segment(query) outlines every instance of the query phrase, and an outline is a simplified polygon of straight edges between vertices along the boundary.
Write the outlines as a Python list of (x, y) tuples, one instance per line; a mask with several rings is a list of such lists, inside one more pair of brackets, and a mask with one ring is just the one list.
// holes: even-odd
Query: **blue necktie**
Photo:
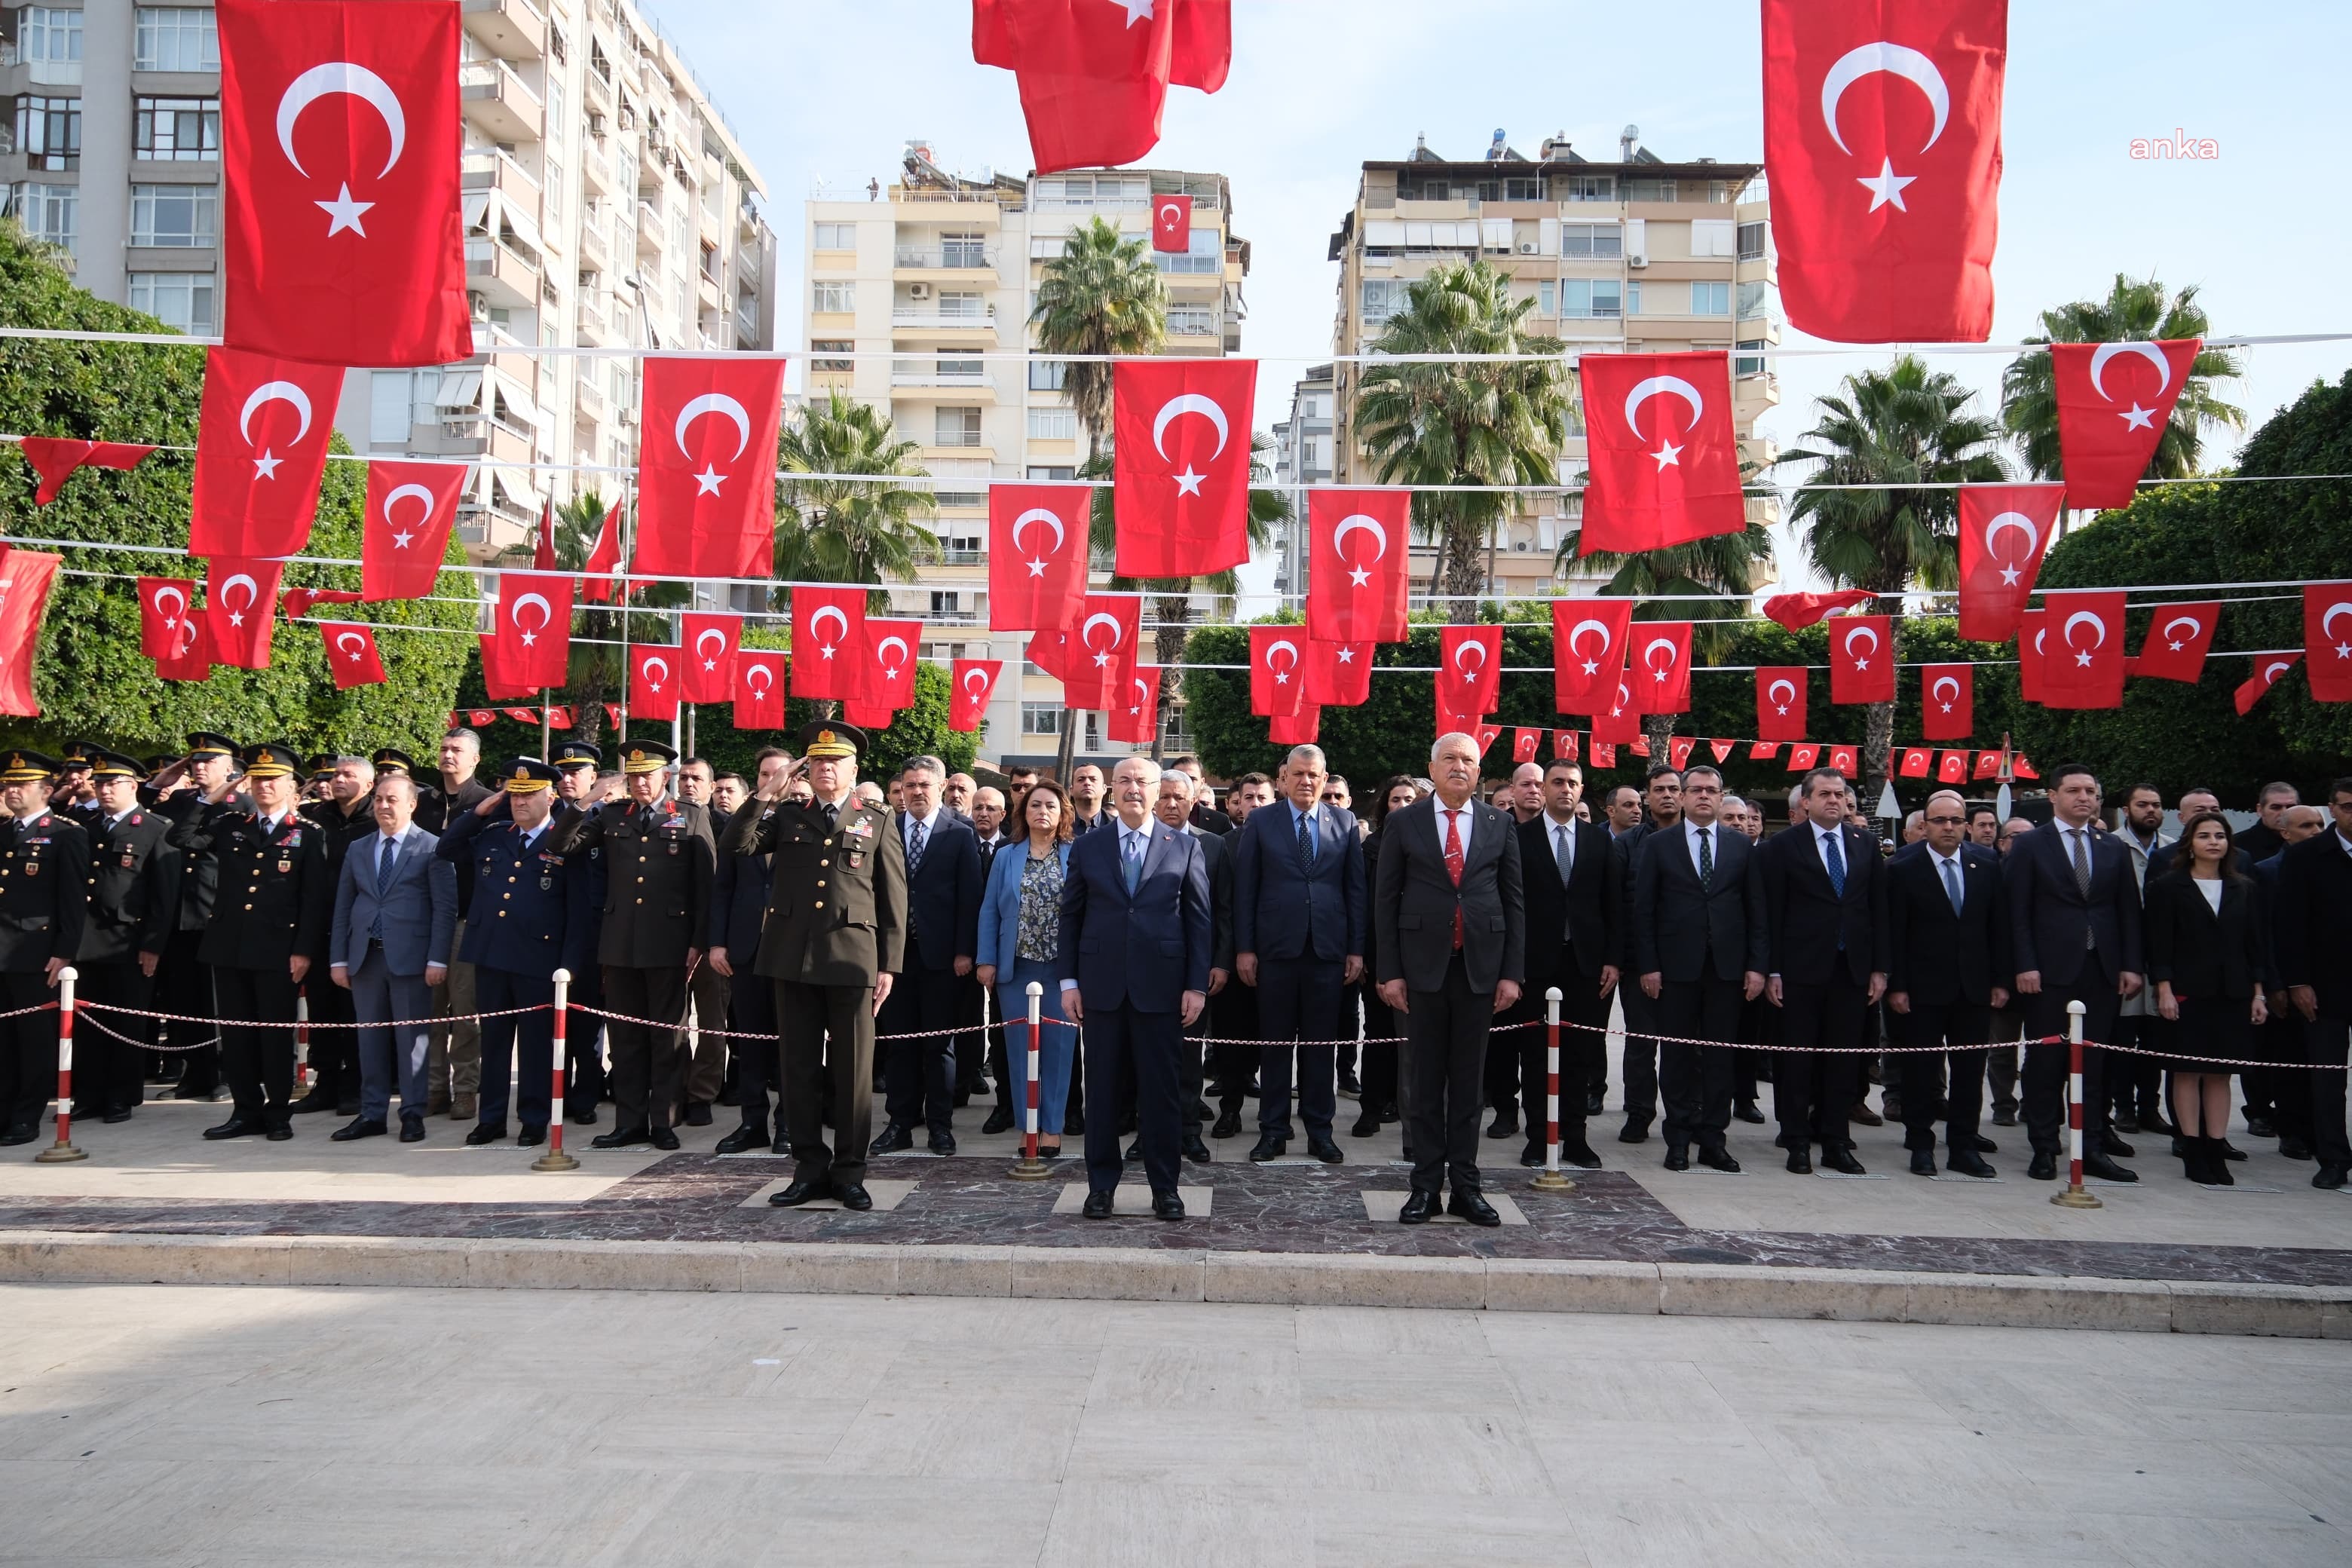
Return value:
[(919, 868), (925, 847), (926, 829), (921, 819), (910, 818), (906, 856), (908, 875), (911, 878)]
[(371, 927), (371, 937), (380, 942), (383, 935), (383, 909), (387, 900), (396, 858), (396, 840), (382, 839), (379, 845), (379, 855), (376, 871), (376, 888), (378, 909)]
[(1132, 895), (1139, 885), (1141, 864), (1142, 837), (1139, 833), (1127, 832), (1122, 834), (1123, 843), (1124, 876), (1127, 890)]
[(1297, 819), (1297, 848), (1302, 870), (1311, 869), (1315, 858), (1314, 839), (1311, 830), (1311, 817), (1302, 814)]
[(1964, 901), (1961, 882), (1955, 861), (1945, 859), (1941, 864), (1948, 895), (1956, 914), (1962, 912)]
[(1835, 895), (1842, 900), (1846, 881), (1846, 870), (1838, 835), (1833, 832), (1822, 835), (1822, 841), (1825, 865)]

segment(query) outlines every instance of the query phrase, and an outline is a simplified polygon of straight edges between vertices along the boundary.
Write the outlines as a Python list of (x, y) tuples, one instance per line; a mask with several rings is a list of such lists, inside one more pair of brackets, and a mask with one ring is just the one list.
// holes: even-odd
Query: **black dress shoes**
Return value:
[(1977, 1153), (1990, 1153), (1998, 1152), (1998, 1144), (1991, 1139), (1980, 1133), (1971, 1135), (1969, 1144)]
[(1630, 1144), (1639, 1144), (1646, 1142), (1650, 1121), (1645, 1118), (1629, 1118), (1618, 1136), (1619, 1142)]
[(1375, 1109), (1367, 1106), (1350, 1128), (1350, 1137), (1362, 1138), (1376, 1135), (1380, 1130), (1381, 1123)]
[(1825, 1146), (1821, 1163), (1828, 1169), (1846, 1175), (1860, 1175), (1867, 1173), (1864, 1168), (1846, 1148)]
[(1734, 1112), (1735, 1120), (1744, 1123), (1760, 1125), (1766, 1121), (1766, 1118), (1753, 1100), (1742, 1100), (1736, 1102)]
[(2099, 1151), (2107, 1156), (2116, 1158), (2130, 1158), (2136, 1155), (2136, 1149), (2110, 1131), (2104, 1135)]
[(576, 1125), (595, 1125), (598, 1121), (598, 1110), (593, 1103), (575, 1103), (567, 1106), (566, 1119)]
[(688, 1101), (685, 1113), (685, 1125), (699, 1127), (711, 1125), (713, 1121), (712, 1110), (709, 1103)]
[(646, 1128), (617, 1128), (591, 1141), (592, 1149), (611, 1150), (626, 1148), (650, 1142), (650, 1133)]
[(1139, 1136), (1130, 1142), (1124, 1152), (1123, 1163), (1139, 1164), (1143, 1158), (1143, 1149)]
[(931, 1132), (927, 1141), (927, 1148), (932, 1154), (942, 1157), (953, 1156), (957, 1152), (957, 1143), (952, 1132), (949, 1131)]
[(2249, 1114), (2247, 1118), (2247, 1130), (2250, 1135), (2268, 1139), (2276, 1135), (2273, 1121), (2266, 1116)]
[(1909, 1169), (1913, 1174), (1933, 1178), (1937, 1173), (1937, 1167), (1932, 1149), (1913, 1149), (1909, 1154)]
[(1483, 1227), (1496, 1227), (1502, 1223), (1499, 1214), (1477, 1191), (1457, 1188), (1452, 1192), (1446, 1205), (1446, 1212), (1473, 1225)]
[(874, 1207), (873, 1199), (863, 1183), (853, 1182), (835, 1184), (833, 1194), (844, 1209), (855, 1212), (868, 1212)]
[(289, 1119), (281, 1112), (278, 1117), (268, 1124), (265, 1136), (268, 1141), (274, 1142), (290, 1141), (294, 1136)]
[(519, 1148), (530, 1148), (541, 1146), (546, 1141), (546, 1131), (544, 1127), (525, 1124), (520, 1130), (515, 1145)]
[(504, 1123), (495, 1124), (478, 1124), (466, 1134), (464, 1141), (465, 1145), (470, 1147), (479, 1147), (497, 1142), (506, 1136), (506, 1129)]
[(1813, 1167), (1810, 1155), (1810, 1146), (1802, 1146), (1790, 1152), (1784, 1167), (1790, 1173), (1801, 1174), (1813, 1174)]
[(2014, 1108), (1996, 1108), (1991, 1116), (1992, 1124), (2000, 1127), (2013, 1127), (2017, 1125), (2017, 1114)]
[(1173, 1190), (1154, 1192), (1152, 1203), (1152, 1211), (1155, 1218), (1165, 1221), (1179, 1221), (1186, 1218), (1186, 1210), (1180, 1194)]
[[(131, 1108), (116, 1108), (105, 1112), (99, 1118), (103, 1125), (113, 1125), (127, 1122), (132, 1119), (134, 1113)], [(2307, 1150), (2301, 1157), (2308, 1160), (2310, 1156)]]
[(913, 1142), (910, 1130), (895, 1122), (888, 1122), (869, 1146), (868, 1156), (879, 1156), (913, 1148)]
[(1586, 1113), (1588, 1117), (1597, 1117), (1602, 1113), (1604, 1095), (1602, 1091), (1598, 1089), (1589, 1089), (1586, 1096)]
[(1361, 1092), (1360, 1081), (1354, 1069), (1340, 1069), (1336, 1076), (1336, 1091), (1339, 1095), (1360, 1100)]
[(1438, 1205), (1437, 1194), (1416, 1189), (1410, 1193), (1400, 1210), (1399, 1222), (1408, 1225), (1425, 1224), (1433, 1216)]
[(797, 1177), (782, 1189), (769, 1195), (768, 1202), (772, 1207), (797, 1207), (827, 1194), (827, 1184), (822, 1179)]
[(1967, 1176), (1981, 1179), (1990, 1179), (1996, 1177), (1996, 1171), (1978, 1152), (1964, 1150), (1948, 1154), (1946, 1165), (1949, 1172)]
[(648, 1130), (647, 1139), (655, 1149), (665, 1152), (677, 1152), (680, 1147), (680, 1142), (674, 1129), (666, 1125), (656, 1125)]
[(982, 1125), (982, 1134), (986, 1135), (994, 1135), (1012, 1130), (1015, 1123), (1015, 1118), (1009, 1106), (999, 1106), (992, 1110)]
[(1308, 1151), (1313, 1157), (1324, 1163), (1335, 1165), (1345, 1163), (1345, 1155), (1339, 1146), (1329, 1136), (1310, 1136), (1308, 1140)]
[(1518, 1163), (1525, 1168), (1540, 1168), (1546, 1164), (1548, 1154), (1547, 1145), (1540, 1142), (1529, 1142), (1523, 1149), (1518, 1158)]
[(2084, 1170), (2085, 1176), (2096, 1176), (2102, 1179), (2121, 1184), (2136, 1183), (2138, 1179), (2137, 1174), (2104, 1153), (2086, 1153), (2084, 1160)]
[(2315, 1174), (2310, 1184), (2313, 1187), (2323, 1190), (2342, 1190), (2352, 1178), (2352, 1169), (2340, 1165), (2322, 1165)]
[(337, 1101), (333, 1097), (322, 1095), (315, 1089), (301, 1099), (293, 1102), (289, 1109), (292, 1114), (304, 1114), (331, 1111), (336, 1108)]
[(1518, 1132), (1518, 1121), (1514, 1110), (1506, 1109), (1498, 1111), (1486, 1131), (1486, 1136), (1490, 1139), (1505, 1138)]
[(765, 1128), (743, 1125), (719, 1140), (714, 1147), (714, 1152), (722, 1155), (735, 1154), (756, 1149), (763, 1149), (770, 1144), (770, 1137)]
[(1113, 1212), (1113, 1193), (1108, 1189), (1094, 1189), (1089, 1191), (1083, 1204), (1081, 1211), (1083, 1216), (1091, 1219), (1103, 1219), (1110, 1217)]
[[(204, 1130), (202, 1136), (208, 1141), (221, 1141), (260, 1134), (265, 1131), (264, 1125), (257, 1120), (233, 1114), (228, 1120), (214, 1127)], [(16, 1130), (12, 1128), (8, 1142), (25, 1142), (15, 1137)]]
[(1738, 1173), (1741, 1170), (1739, 1163), (1727, 1150), (1719, 1148), (1702, 1148), (1697, 1154), (1698, 1163), (1710, 1168), (1727, 1173)]
[(1241, 1126), (1239, 1108), (1225, 1109), (1217, 1118), (1211, 1130), (1211, 1136), (1222, 1140), (1238, 1135)]
[(2040, 1181), (2052, 1181), (2057, 1178), (2056, 1160), (2054, 1154), (2036, 1151), (2031, 1157), (2027, 1173), (2030, 1178)]
[[(2282, 1157), (2300, 1162), (2306, 1162), (2314, 1159), (2314, 1150), (2309, 1142), (2292, 1134), (2282, 1134), (2277, 1152)], [(113, 1120), (110, 1114), (107, 1120)]]
[(1252, 1163), (1261, 1163), (1283, 1157), (1286, 1151), (1287, 1140), (1278, 1135), (1268, 1133), (1261, 1136), (1250, 1152), (1248, 1158)]
[(1195, 1163), (1207, 1164), (1213, 1163), (1213, 1156), (1206, 1144), (1197, 1133), (1187, 1133), (1181, 1138), (1181, 1157)]
[(1669, 1145), (1663, 1163), (1664, 1169), (1675, 1172), (1685, 1172), (1691, 1167), (1686, 1147), (1680, 1145)]
[(1066, 1134), (1072, 1137), (1082, 1137), (1086, 1130), (1083, 1110), (1066, 1111), (1064, 1129)]
[(401, 1120), (401, 1128), (397, 1140), (404, 1143), (422, 1142), (425, 1137), (423, 1116), (410, 1116), (404, 1114)]
[(384, 1121), (362, 1117), (357, 1118), (331, 1134), (331, 1142), (351, 1142), (368, 1137), (386, 1135), (388, 1129)]
[(1601, 1164), (1601, 1158), (1582, 1137), (1572, 1140), (1563, 1139), (1560, 1153), (1561, 1163), (1583, 1169), (1600, 1169)]

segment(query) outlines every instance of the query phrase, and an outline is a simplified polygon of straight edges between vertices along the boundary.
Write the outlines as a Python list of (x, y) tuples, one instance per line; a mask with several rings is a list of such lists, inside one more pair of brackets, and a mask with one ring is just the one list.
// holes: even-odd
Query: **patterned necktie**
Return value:
[[(2078, 827), (2070, 830), (2073, 840), (2073, 868), (2075, 880), (2086, 905), (2089, 901), (2092, 876), (2087, 828)], [(2095, 950), (2095, 928), (2085, 921), (2086, 951)]]
[(1846, 883), (1846, 868), (1843, 856), (1839, 835), (1832, 831), (1822, 834), (1821, 838), (1826, 868), (1835, 896), (1842, 899)]
[(380, 839), (376, 879), (377, 911), (371, 927), (371, 937), (380, 942), (383, 935), (383, 907), (388, 897), (396, 858), (396, 839)]
[[(1573, 865), (1573, 828), (1571, 825), (1555, 825), (1553, 830), (1555, 841), (1555, 861), (1562, 889), (1566, 889), (1571, 880)], [(1563, 930), (1563, 940), (1571, 940), (1572, 926)]]
[(907, 851), (907, 873), (910, 879), (918, 870), (923, 855), (927, 837), (925, 825), (921, 819), (910, 818)]
[(1315, 854), (1309, 816), (1303, 815), (1298, 817), (1297, 844), (1299, 861), (1302, 872), (1310, 871), (1315, 858)]
[(1711, 847), (1711, 833), (1707, 827), (1696, 828), (1697, 835), (1697, 870), (1703, 891), (1710, 890), (1714, 867)]
[(1121, 830), (1124, 879), (1127, 889), (1131, 896), (1139, 887), (1142, 858), (1143, 837), (1136, 832)]
[(1944, 879), (1950, 901), (1956, 914), (1962, 912), (1964, 904), (1962, 886), (1956, 861), (1949, 859), (1945, 859), (1941, 861)]
[[(1444, 813), (1448, 820), (1444, 849), (1444, 858), (1453, 885), (1458, 889), (1462, 882), (1465, 862), (1465, 853), (1459, 832), (1460, 811), (1448, 810)], [(1464, 922), (1458, 900), (1454, 916), (1452, 946), (1456, 952), (1464, 946)]]

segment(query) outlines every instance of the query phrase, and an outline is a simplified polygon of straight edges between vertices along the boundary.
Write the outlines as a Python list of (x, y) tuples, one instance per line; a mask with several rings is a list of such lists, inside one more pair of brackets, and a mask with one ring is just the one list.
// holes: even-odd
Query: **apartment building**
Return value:
[[(1534, 301), (1528, 329), (1561, 339), (1570, 349), (1643, 353), (1718, 348), (1734, 353), (1734, 418), (1744, 461), (1769, 462), (1770, 443), (1755, 436), (1755, 421), (1779, 400), (1777, 381), (1760, 351), (1780, 342), (1780, 318), (1762, 165), (1700, 158), (1673, 163), (1640, 144), (1637, 128), (1628, 126), (1612, 157), (1587, 157), (1560, 135), (1545, 138), (1534, 160), (1510, 147), (1501, 132), (1479, 161), (1447, 161), (1421, 142), (1404, 161), (1363, 163), (1358, 197), (1330, 241), (1329, 258), (1340, 264), (1333, 348), (1341, 356), (1367, 352), (1406, 302), (1409, 285), (1438, 264), (1481, 259), (1510, 277), (1515, 296)], [(1579, 497), (1524, 496), (1490, 542), (1488, 593), (1500, 596), (1548, 596), (1596, 591), (1602, 575), (1555, 565), (1555, 552), (1581, 528)], [(1334, 483), (1378, 483), (1377, 467), (1354, 439), (1349, 412), (1365, 367), (1342, 360), (1337, 368)], [(1562, 482), (1572, 483), (1587, 464), (1580, 426), (1575, 426), (1558, 461)], [(1412, 555), (1417, 594), (1433, 568), (1434, 550), (1418, 543)], [(1750, 498), (1755, 516), (1776, 519), (1769, 500)]]
[[(980, 742), (984, 756), (1051, 761), (1068, 715), (1059, 682), (1024, 660), (1028, 634), (987, 632), (986, 486), (955, 489), (953, 479), (1072, 479), (1084, 458), (1085, 440), (1056, 363), (982, 358), (1035, 347), (1027, 321), (1045, 263), (1061, 253), (1070, 232), (1098, 216), (1147, 243), (1154, 195), (1189, 195), (1193, 223), (1186, 253), (1152, 254), (1171, 295), (1166, 353), (1213, 357), (1239, 353), (1249, 246), (1233, 233), (1230, 184), (1221, 174), (1135, 168), (1030, 176), (950, 173), (922, 142), (909, 142), (894, 183), (815, 189), (806, 205), (804, 323), (810, 402), (838, 389), (888, 414), (901, 437), (920, 443), (922, 465), (937, 479), (939, 556), (925, 564), (921, 583), (891, 589), (892, 613), (925, 619), (927, 658), (994, 658), (1006, 662)], [(1078, 754), (1107, 757), (1134, 750), (1106, 740), (1099, 714), (1087, 713)], [(1108, 581), (1110, 561), (1097, 557), (1095, 582)]]
[[(528, 539), (545, 499), (564, 500), (591, 483), (610, 497), (622, 477), (534, 471), (530, 464), (635, 466), (635, 363), (624, 359), (543, 357), (509, 351), (548, 345), (766, 349), (774, 346), (774, 238), (757, 208), (764, 189), (723, 116), (675, 47), (629, 0), (464, 0), (461, 76), (467, 273), (479, 353), (463, 364), (424, 370), (354, 370), (347, 379), (336, 423), (356, 451), (480, 459), (457, 529), (476, 561)], [(88, 0), (79, 5), (0, 8), (0, 87), (13, 100), (0, 165), (10, 213), (70, 254), (79, 285), (200, 336), (219, 331), (219, 53), (211, 6)]]
[(1333, 424), (1335, 392), (1334, 365), (1315, 365), (1294, 385), (1288, 417), (1273, 425), (1276, 482), (1292, 492), (1293, 520), (1276, 540), (1274, 589), (1279, 595), (1304, 592), (1304, 570), (1298, 563), (1305, 546), (1306, 488), (1331, 484), (1335, 470)]

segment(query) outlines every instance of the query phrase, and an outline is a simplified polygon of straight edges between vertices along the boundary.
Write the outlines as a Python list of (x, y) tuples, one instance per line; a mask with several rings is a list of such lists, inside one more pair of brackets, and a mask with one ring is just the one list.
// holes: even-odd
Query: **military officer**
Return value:
[[(156, 771), (146, 796), (154, 810), (173, 824), (175, 846), (183, 852), (181, 914), (158, 974), (159, 1010), (187, 1020), (218, 1017), (211, 967), (200, 957), (202, 941), (215, 911), (218, 860), (209, 847), (198, 847), (188, 837), (210, 808), (249, 809), (251, 802), (236, 789), (236, 743), (218, 732), (198, 731), (186, 735), (187, 753)], [(218, 1097), (220, 1074), (217, 1028), (208, 1023), (176, 1022), (164, 1030), (181, 1068), (173, 1099), (211, 1100)]]
[[(47, 805), (57, 763), (40, 752), (19, 749), (0, 754), (0, 801), (13, 820), (0, 829), (0, 1005), (9, 1011), (37, 1007), (54, 999), (58, 973), (73, 961), (82, 941), (89, 876), (89, 837), (75, 821)], [(0, 1145), (21, 1145), (36, 1140), (43, 1110), (57, 1088), (58, 1065), (58, 1014), (38, 1010), (0, 1022), (6, 1044), (0, 1078), (6, 1089), (5, 1128)]]
[(58, 771), (50, 799), (51, 809), (64, 812), (86, 829), (102, 816), (92, 774), (92, 764), (101, 748), (85, 740), (68, 740), (61, 748)]
[(673, 1126), (683, 1090), (682, 1030), (690, 973), (707, 948), (709, 893), (714, 868), (713, 837), (704, 809), (669, 795), (667, 786), (676, 751), (658, 742), (633, 739), (623, 742), (621, 785), (600, 792), (601, 803), (591, 812), (573, 803), (555, 822), (551, 852), (567, 856), (602, 847), (606, 887), (598, 949), (606, 1008), (633, 1021), (610, 1023), (611, 1085), (616, 1106), (616, 1128), (592, 1142), (596, 1148), (619, 1148), (646, 1142), (665, 1152), (679, 1147)]
[(411, 756), (403, 750), (387, 747), (376, 750), (371, 756), (370, 761), (378, 777), (387, 773), (399, 773), (417, 776), (416, 764)]
[[(723, 847), (728, 854), (772, 856), (772, 896), (753, 968), (775, 984), (784, 1119), (796, 1169), (790, 1184), (769, 1200), (777, 1206), (796, 1206), (830, 1193), (850, 1210), (872, 1208), (863, 1178), (871, 1131), (874, 1021), (903, 962), (907, 902), (904, 848), (886, 810), (857, 800), (856, 760), (866, 737), (851, 724), (825, 720), (805, 727), (800, 736), (812, 799), (803, 805), (786, 798), (801, 770), (788, 764), (730, 822)], [(829, 1078), (835, 1134), (832, 1150), (824, 1142), (822, 1099)]]
[[(120, 1008), (145, 1011), (151, 1006), (155, 974), (178, 921), (183, 860), (180, 851), (170, 844), (171, 823), (142, 805), (138, 790), (147, 773), (134, 759), (105, 749), (92, 749), (92, 773), (100, 810), (89, 829), (91, 858), (86, 925), (75, 962), (79, 975), (78, 997)], [(106, 1027), (81, 1034), (74, 1075), (75, 1113), (113, 1123), (128, 1121), (143, 1097), (142, 1046), (152, 1039), (152, 1019), (112, 1014), (102, 1020)], [(116, 1035), (132, 1036), (138, 1045), (118, 1039)]]
[[(605, 855), (599, 844), (584, 851), (587, 883), (585, 941), (590, 962), (574, 967), (566, 1026), (567, 1051), (570, 1056), (566, 1118), (578, 1125), (596, 1125), (599, 1104), (610, 1096), (603, 1048), (604, 1021), (589, 1010), (604, 1007), (601, 965), (593, 960), (600, 948), (602, 913), (605, 900)], [(600, 747), (577, 739), (557, 742), (551, 761), (558, 773), (554, 792), (559, 806), (593, 805), (604, 758)]]

